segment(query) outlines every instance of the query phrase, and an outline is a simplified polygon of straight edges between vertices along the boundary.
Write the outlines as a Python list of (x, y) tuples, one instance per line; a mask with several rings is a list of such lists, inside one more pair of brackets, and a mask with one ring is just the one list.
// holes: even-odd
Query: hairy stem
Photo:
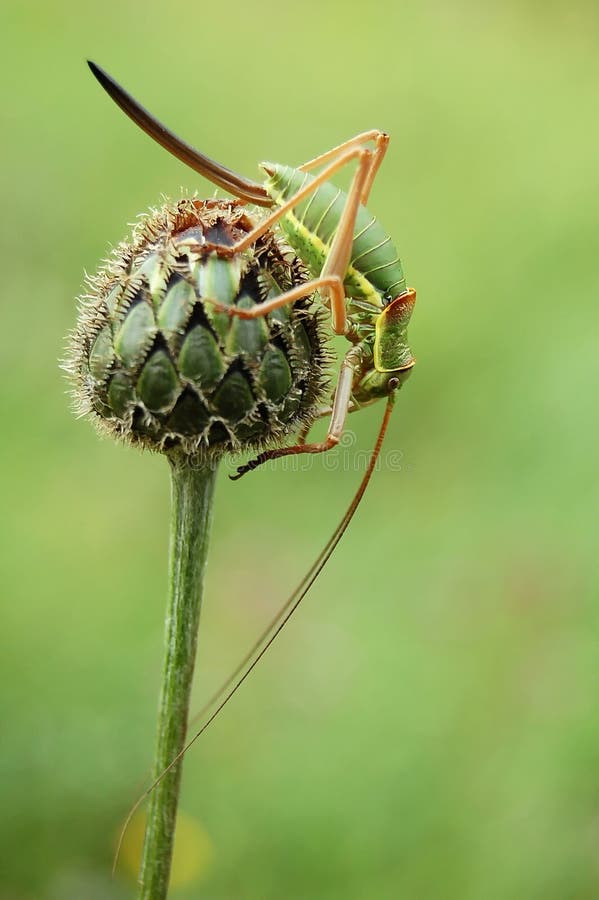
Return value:
[[(157, 740), (153, 776), (157, 778), (184, 746), (186, 734), (191, 687), (196, 654), (198, 630), (211, 523), (216, 467), (193, 468), (188, 459), (171, 458), (171, 500), (172, 504), (169, 575), (169, 595), (166, 621), (164, 666), (158, 716)], [(143, 855), (139, 879), (139, 900), (162, 900), (167, 897), (174, 842), (182, 763), (181, 759), (157, 785), (150, 798)]]

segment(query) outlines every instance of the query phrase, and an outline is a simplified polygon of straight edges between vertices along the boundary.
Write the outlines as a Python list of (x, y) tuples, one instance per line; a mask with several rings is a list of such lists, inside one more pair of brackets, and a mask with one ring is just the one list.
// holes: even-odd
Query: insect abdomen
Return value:
[[(373, 287), (380, 293), (396, 296), (405, 290), (406, 282), (398, 252), (393, 243), (380, 224), (362, 205), (357, 215), (350, 267), (346, 281), (349, 296), (370, 297)], [(284, 217), (281, 224), (291, 244), (315, 275), (319, 274), (329, 249), (347, 199), (347, 194), (327, 181), (296, 206), (291, 217)], [(269, 193), (277, 202), (282, 203), (290, 198), (314, 178), (308, 174), (287, 166), (268, 163), (268, 169), (271, 174), (266, 186)], [(305, 246), (311, 238), (316, 238), (313, 248)], [(309, 234), (301, 234), (302, 226)]]

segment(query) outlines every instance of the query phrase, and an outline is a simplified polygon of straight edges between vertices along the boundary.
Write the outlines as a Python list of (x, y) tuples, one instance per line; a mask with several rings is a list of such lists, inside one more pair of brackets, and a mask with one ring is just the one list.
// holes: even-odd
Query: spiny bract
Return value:
[(251, 249), (228, 258), (217, 254), (218, 247), (232, 244), (252, 228), (244, 207), (238, 201), (185, 199), (153, 211), (136, 226), (130, 241), (122, 243), (89, 283), (89, 293), (81, 298), (78, 323), (71, 336), (66, 367), (73, 380), (77, 410), (92, 417), (101, 430), (121, 439), (156, 450), (217, 455), (246, 448), (260, 448), (283, 438), (300, 425), (313, 420), (326, 385), (324, 373), (328, 359), (323, 318), (310, 299), (276, 311), (265, 318), (243, 320), (218, 311), (206, 298), (247, 308), (306, 280), (306, 272), (288, 247), (268, 231)]

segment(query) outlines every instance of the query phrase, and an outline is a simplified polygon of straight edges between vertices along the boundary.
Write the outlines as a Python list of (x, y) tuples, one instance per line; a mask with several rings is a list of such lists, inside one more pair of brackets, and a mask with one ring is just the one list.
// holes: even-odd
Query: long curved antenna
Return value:
[(350, 523), (368, 486), (379, 456), (393, 407), (394, 395), (390, 394), (388, 400), (386, 409), (368, 465), (359, 487), (344, 515), (327, 543), (298, 586), (234, 671), (215, 693), (203, 708), (198, 715), (202, 715), (222, 696), (221, 702), (207, 720), (169, 764), (142, 794), (128, 812), (120, 833), (116, 848), (112, 871), (114, 876), (123, 841), (131, 820), (143, 802), (167, 774), (181, 759), (215, 719), (238, 690), (265, 654), (298, 607), (330, 558)]
[(144, 132), (180, 160), (218, 186), (240, 198), (261, 206), (271, 207), (273, 202), (264, 187), (260, 184), (237, 174), (201, 153), (178, 137), (155, 118), (129, 94), (105, 71), (92, 61), (88, 60), (88, 65), (97, 80), (115, 102)]
[(319, 555), (283, 606), (278, 611), (237, 666), (228, 677), (190, 720), (190, 725), (202, 718), (237, 679), (300, 594), (299, 604), (315, 581), (334, 551), (350, 522), (366, 490), (381, 447), (388, 421), (384, 421), (365, 475), (356, 493), (344, 515)]

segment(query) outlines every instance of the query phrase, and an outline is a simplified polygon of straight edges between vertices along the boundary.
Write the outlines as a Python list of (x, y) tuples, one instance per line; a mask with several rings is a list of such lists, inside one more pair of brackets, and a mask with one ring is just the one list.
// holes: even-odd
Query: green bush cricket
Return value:
[[(240, 176), (192, 148), (156, 120), (100, 68), (90, 62), (93, 74), (121, 109), (152, 138), (193, 169), (242, 200), (272, 210), (257, 220), (254, 229), (237, 243), (219, 249), (219, 255), (230, 258), (249, 247), (263, 234), (278, 224), (297, 256), (305, 263), (313, 278), (294, 288), (247, 309), (214, 303), (219, 311), (245, 319), (262, 317), (317, 291), (330, 311), (333, 333), (345, 336), (352, 345), (343, 358), (331, 408), (320, 412), (331, 417), (327, 436), (323, 442), (308, 443), (306, 428), (295, 445), (266, 451), (239, 468), (234, 480), (268, 460), (294, 454), (323, 452), (337, 445), (344, 431), (347, 413), (384, 397), (391, 398), (408, 376), (415, 363), (407, 342), (407, 328), (415, 302), (415, 290), (407, 288), (400, 257), (391, 239), (364, 206), (389, 143), (389, 135), (377, 130), (365, 132), (296, 168), (270, 163), (261, 163), (267, 177), (263, 185)], [(338, 170), (355, 160), (357, 167), (347, 195), (328, 181)], [(315, 177), (308, 173), (323, 164), (324, 168)]]
[[(146, 133), (184, 163), (242, 201), (269, 210), (261, 214), (257, 209), (253, 228), (236, 243), (218, 247), (218, 255), (229, 259), (251, 247), (264, 234), (277, 226), (312, 277), (304, 283), (246, 309), (212, 301), (218, 312), (248, 320), (264, 317), (317, 291), (324, 305), (330, 310), (332, 331), (345, 337), (351, 345), (343, 357), (331, 406), (321, 409), (318, 415), (331, 417), (324, 441), (308, 443), (309, 425), (302, 427), (296, 444), (263, 452), (238, 469), (233, 481), (269, 460), (289, 455), (326, 452), (340, 442), (348, 414), (385, 397), (387, 408), (369, 464), (352, 502), (317, 560), (235, 670), (197, 715), (201, 716), (215, 708), (198, 732), (134, 805), (126, 819), (119, 845), (134, 812), (167, 772), (173, 767), (217, 716), (252, 671), (301, 602), (327, 562), (349, 524), (368, 485), (382, 445), (396, 393), (416, 364), (407, 342), (407, 329), (415, 301), (415, 290), (408, 288), (395, 244), (364, 206), (389, 143), (389, 135), (379, 130), (366, 131), (296, 168), (272, 163), (261, 163), (266, 175), (264, 185), (240, 176), (191, 147), (162, 125), (105, 72), (90, 61), (92, 73), (115, 102)], [(329, 179), (351, 162), (357, 163), (348, 193), (336, 188)], [(322, 166), (318, 175), (309, 173)]]

